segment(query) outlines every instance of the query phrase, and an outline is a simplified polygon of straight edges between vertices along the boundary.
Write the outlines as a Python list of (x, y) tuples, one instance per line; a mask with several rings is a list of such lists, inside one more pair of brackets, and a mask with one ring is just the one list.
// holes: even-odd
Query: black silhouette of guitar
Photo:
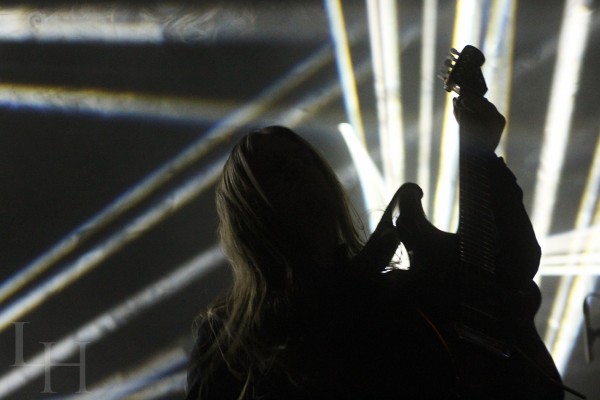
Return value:
[[(541, 301), (539, 289), (531, 280), (508, 285), (498, 278), (498, 271), (519, 270), (519, 265), (498, 265), (497, 236), (497, 223), (492, 205), (490, 171), (490, 154), (483, 154), (462, 130), (460, 136), (459, 198), (460, 210), (458, 234), (452, 234), (439, 230), (428, 221), (421, 205), (422, 191), (418, 185), (411, 183), (403, 185), (399, 192), (400, 215), (396, 223), (401, 235), (401, 240), (408, 251), (411, 268), (426, 276), (431, 282), (432, 298), (437, 299), (424, 306), (423, 312), (436, 327), (450, 352), (456, 366), (459, 398), (470, 399), (563, 399), (565, 389), (552, 359), (535, 328), (534, 318)], [(485, 59), (482, 53), (474, 46), (466, 46), (460, 53), (453, 49), (446, 64), (447, 72), (443, 79), (445, 89), (463, 95), (485, 96), (487, 88), (481, 69)], [(444, 304), (440, 306), (440, 298), (444, 298)]]

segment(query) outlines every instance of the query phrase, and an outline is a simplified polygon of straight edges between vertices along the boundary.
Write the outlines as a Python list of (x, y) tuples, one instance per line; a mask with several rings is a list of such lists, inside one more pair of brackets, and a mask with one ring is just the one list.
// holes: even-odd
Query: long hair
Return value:
[[(344, 254), (342, 258), (348, 260), (360, 251), (362, 244), (345, 192), (331, 167), (315, 150), (311, 145), (288, 128), (273, 126), (249, 133), (234, 147), (226, 163), (216, 189), (216, 206), (219, 218), (219, 234), (222, 248), (232, 268), (233, 281), (229, 291), (222, 300), (212, 306), (203, 317), (212, 329), (212, 342), (203, 355), (208, 365), (224, 363), (235, 376), (247, 382), (244, 391), (250, 386), (255, 375), (266, 371), (274, 360), (277, 349), (286, 344), (267, 342), (261, 334), (267, 314), (276, 316), (284, 313), (303, 282), (310, 281), (312, 267), (310, 259), (301, 257), (295, 241), (289, 239), (295, 224), (304, 221), (289, 221), (289, 215), (284, 215), (277, 209), (275, 197), (290, 190), (296, 180), (301, 180), (301, 166), (294, 165), (295, 161), (284, 154), (266, 154), (262, 146), (266, 141), (276, 137), (285, 138), (299, 148), (316, 170), (320, 171), (329, 190), (319, 192), (316, 201), (320, 202), (319, 209), (328, 214), (328, 219), (334, 223), (339, 247)], [(292, 175), (276, 178), (280, 173)]]

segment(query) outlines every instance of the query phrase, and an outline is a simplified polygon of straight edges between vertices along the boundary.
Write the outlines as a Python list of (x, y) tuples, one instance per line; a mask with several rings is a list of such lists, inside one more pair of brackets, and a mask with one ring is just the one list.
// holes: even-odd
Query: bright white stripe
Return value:
[(537, 234), (541, 237), (546, 236), (550, 231), (558, 187), (565, 156), (575, 98), (578, 90), (579, 76), (587, 41), (591, 11), (586, 5), (587, 0), (567, 0), (565, 5), (551, 92), (545, 127), (532, 210), (532, 222)]
[(62, 40), (77, 41), (94, 40), (126, 42), (162, 42), (164, 38), (163, 33), (163, 28), (158, 21), (144, 17), (141, 9), (134, 13), (129, 9), (113, 7), (100, 7), (89, 7), (68, 8), (48, 10), (19, 7), (0, 7), (0, 39), (9, 40), (46, 40), (51, 41)]
[(9, 297), (37, 276), (45, 271), (72, 251), (84, 241), (101, 228), (117, 218), (124, 212), (137, 204), (160, 187), (174, 175), (179, 173), (204, 156), (219, 143), (227, 139), (241, 126), (247, 124), (268, 109), (279, 99), (331, 61), (331, 52), (329, 46), (324, 46), (268, 87), (251, 101), (236, 109), (175, 157), (160, 167), (142, 181), (123, 194), (102, 210), (78, 227), (46, 252), (39, 256), (6, 281), (0, 287), (0, 303), (4, 302)]
[(489, 19), (488, 27), (483, 46), (483, 51), (486, 57), (486, 62), (482, 68), (489, 90), (487, 97), (505, 117), (507, 122), (500, 144), (496, 151), (498, 155), (505, 156), (505, 149), (509, 131), (508, 126), (510, 119), (510, 98), (512, 77), (516, 4), (516, 0), (494, 0), (492, 4)]
[[(445, 109), (440, 152), (439, 170), (435, 195), (433, 223), (439, 228), (446, 231), (452, 231), (456, 229), (457, 219), (457, 184), (459, 149), (459, 142), (458, 125), (453, 114), (452, 97), (448, 94)], [(479, 46), (482, 0), (459, 0), (457, 4), (457, 12), (455, 20), (452, 46), (460, 51), (467, 44)]]
[(45, 371), (43, 366), (45, 358), (49, 356), (55, 362), (61, 362), (77, 353), (80, 348), (80, 343), (92, 344), (127, 324), (134, 318), (151, 307), (165, 300), (196, 280), (201, 278), (218, 266), (224, 259), (220, 249), (216, 246), (200, 254), (191, 260), (180, 266), (171, 274), (145, 288), (115, 307), (86, 324), (54, 344), (48, 354), (40, 353), (26, 361), (26, 366), (15, 367), (13, 371), (0, 377), (0, 398), (11, 393), (35, 379)]
[[(574, 346), (583, 323), (580, 307), (586, 295), (594, 289), (598, 277), (585, 274), (575, 274), (575, 276), (564, 276), (560, 279), (557, 297), (553, 305), (549, 319), (549, 328), (546, 332), (546, 343), (552, 345), (551, 350), (559, 371), (564, 373), (567, 366)], [(593, 260), (592, 248), (596, 246), (597, 240), (591, 241), (590, 237), (585, 235), (591, 224), (600, 222), (600, 207), (597, 207), (600, 187), (600, 137), (599, 137), (578, 213), (575, 224), (575, 231), (569, 244), (566, 265), (575, 269), (583, 269), (582, 263), (589, 263), (590, 258), (600, 266), (600, 260)], [(593, 215), (595, 209), (597, 214), (595, 222)]]
[[(188, 359), (187, 353), (181, 348), (177, 347), (162, 352), (130, 371), (120, 371), (101, 382), (91, 387), (87, 387), (88, 392), (60, 397), (52, 397), (53, 400), (99, 400), (138, 399), (148, 399), (167, 395), (173, 393), (184, 393), (186, 385), (186, 372), (173, 373), (174, 370), (178, 370), (186, 366)], [(153, 392), (151, 396), (147, 391)], [(134, 392), (136, 396), (131, 396)]]
[(557, 266), (566, 266), (570, 265), (575, 270), (579, 269), (581, 265), (596, 265), (600, 266), (600, 252), (584, 252), (582, 248), (582, 252), (578, 254), (572, 253), (561, 255), (547, 256), (543, 256), (539, 265), (549, 267), (556, 265)]
[[(592, 13), (584, 0), (566, 0), (558, 45), (557, 59), (555, 66), (549, 105), (545, 125), (544, 136), (536, 182), (532, 211), (532, 222), (538, 236), (542, 238), (548, 235), (550, 231), (561, 174), (565, 157), (575, 99), (578, 89), (579, 76), (587, 41)], [(565, 277), (561, 280), (549, 319), (548, 326), (544, 336), (545, 343), (551, 351), (558, 369), (562, 374), (566, 367), (579, 326), (576, 316), (570, 311), (578, 297), (582, 297), (579, 291), (591, 287), (589, 282), (575, 282), (572, 277)], [(582, 244), (574, 244), (573, 251), (577, 252)], [(576, 229), (587, 228), (580, 225)], [(559, 333), (562, 339), (557, 339)]]
[[(187, 373), (185, 371), (167, 376), (146, 386), (132, 395), (127, 397), (128, 400), (150, 400), (170, 398), (183, 398), (186, 390), (187, 377)], [(116, 398), (113, 400), (120, 400)]]
[(369, 225), (371, 232), (374, 230), (382, 215), (386, 205), (386, 193), (384, 180), (369, 154), (365, 146), (358, 138), (351, 125), (347, 123), (340, 123), (338, 128), (344, 139), (352, 158), (357, 173), (360, 181), (366, 207), (369, 212)]
[(401, 100), (399, 35), (397, 23), (397, 9), (395, 0), (367, 0), (367, 7), (374, 78), (374, 83), (379, 125), (380, 150), (383, 167), (383, 175), (386, 186), (386, 194), (391, 196), (398, 187), (404, 180), (404, 141)]
[[(600, 263), (596, 260), (592, 260), (595, 262), (588, 264), (582, 263), (575, 266), (568, 264), (563, 264), (553, 265), (555, 264), (546, 265), (542, 264), (538, 272), (541, 276), (571, 276), (590, 277), (595, 280), (600, 274)], [(560, 322), (553, 322), (552, 325), (560, 325)], [(580, 307), (581, 304), (577, 303)]]
[(211, 165), (207, 170), (191, 179), (179, 188), (165, 197), (158, 203), (115, 234), (102, 242), (70, 264), (65, 267), (59, 272), (30, 291), (25, 295), (18, 298), (0, 312), (0, 331), (5, 329), (24, 315), (64, 288), (72, 283), (98, 266), (110, 256), (141, 235), (146, 231), (186, 204), (214, 183), (220, 174), (224, 159)]
[(87, 89), (47, 86), (36, 86), (11, 83), (0, 83), (0, 105), (15, 106), (22, 106), (40, 109), (115, 116), (137, 116), (149, 119), (175, 119), (179, 121), (204, 122), (210, 123), (226, 116), (229, 110), (235, 108), (233, 103), (227, 103), (162, 95), (158, 96), (131, 92), (119, 92), (96, 89)]
[(543, 256), (562, 255), (568, 254), (571, 250), (571, 243), (578, 241), (582, 241), (590, 246), (585, 248), (591, 252), (596, 252), (600, 251), (600, 225), (592, 225), (588, 227), (552, 235), (540, 240), (540, 244), (543, 250)]
[(324, 2), (327, 14), (331, 36), (333, 44), (338, 71), (347, 117), (354, 131), (362, 141), (366, 143), (357, 91), (356, 84), (350, 51), (342, 9), (340, 0), (325, 0)]
[(421, 66), (419, 106), (419, 153), (417, 173), (417, 181), (425, 193), (421, 202), (427, 215), (430, 211), (429, 200), (431, 187), (430, 183), (431, 177), (430, 171), (431, 167), (431, 159), (434, 115), (434, 100), (435, 68), (436, 38), (437, 6), (437, 0), (425, 0), (423, 4), (421, 60)]
[[(300, 41), (320, 39), (324, 31), (321, 26), (315, 26), (314, 14), (321, 11), (318, 4), (286, 4), (285, 10), (275, 7), (256, 5), (247, 8), (242, 2), (234, 3), (197, 2), (193, 5), (185, 1), (160, 1), (153, 4), (130, 2), (108, 2), (104, 4), (58, 5), (39, 7), (0, 7), (0, 41), (87, 42), (159, 44), (177, 42), (190, 43), (207, 42), (211, 44), (218, 42), (284, 42), (296, 43)], [(288, 26), (313, 26), (315, 29), (287, 29)], [(280, 24), (284, 13), (288, 25)]]
[[(303, 123), (305, 129), (312, 121), (306, 121), (317, 112), (321, 110), (342, 95), (342, 91), (338, 79), (336, 79), (320, 86), (320, 87), (304, 97), (284, 111), (276, 110), (274, 115), (278, 124), (282, 124), (293, 129)], [(371, 65), (370, 60), (366, 59), (356, 64), (355, 69), (355, 77), (357, 82), (360, 82), (371, 75)], [(321, 129), (322, 125), (318, 122), (318, 128)]]

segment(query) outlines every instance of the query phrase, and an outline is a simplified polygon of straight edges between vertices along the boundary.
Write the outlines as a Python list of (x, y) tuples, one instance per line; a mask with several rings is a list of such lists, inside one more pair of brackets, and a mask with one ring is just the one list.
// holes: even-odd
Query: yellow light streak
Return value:
[[(586, 1), (568, 0), (565, 5), (558, 45), (558, 50), (545, 126), (544, 135), (534, 194), (531, 220), (535, 230), (542, 243), (550, 231), (560, 179), (565, 157), (575, 99), (578, 89), (580, 70), (589, 32), (592, 12), (587, 6)], [(580, 323), (574, 312), (575, 303), (581, 295), (581, 291), (590, 287), (590, 278), (575, 278), (569, 276), (561, 278), (543, 339), (553, 356), (559, 372), (564, 373)], [(578, 254), (585, 244), (578, 242), (572, 243), (571, 254)], [(586, 228), (584, 220), (577, 220), (575, 230)], [(579, 315), (581, 301), (577, 305)], [(541, 283), (541, 278), (536, 279)]]
[(542, 147), (535, 188), (531, 219), (537, 234), (542, 238), (549, 234), (555, 204), (557, 191), (565, 156), (575, 98), (578, 90), (579, 75), (588, 36), (591, 14), (591, 10), (584, 5), (588, 2), (584, 0), (568, 0), (565, 4), (564, 15), (559, 39), (557, 56), (553, 79), (549, 105), (545, 125)]
[[(94, 233), (114, 220), (162, 186), (174, 175), (179, 173), (204, 156), (218, 144), (224, 141), (234, 133), (236, 129), (250, 122), (270, 108), (281, 98), (329, 63), (332, 59), (329, 47), (325, 45), (293, 68), (250, 101), (230, 113), (175, 157), (160, 167), (106, 207), (67, 235), (52, 247), (24, 267), (0, 286), (0, 303), (5, 302), (8, 298), (75, 249)], [(58, 107), (58, 103), (47, 96), (34, 96), (39, 89), (24, 87), (19, 90), (14, 90), (16, 98), (10, 93), (13, 86), (8, 85), (4, 92), (10, 104), (32, 101), (37, 104), (41, 101), (43, 106), (52, 105)], [(69, 105), (71, 101), (77, 103), (78, 99), (82, 98), (87, 91), (58, 91), (63, 96), (62, 106)], [(124, 99), (116, 102), (121, 106), (128, 105), (141, 112), (151, 112), (154, 108), (150, 109), (131, 100), (127, 94), (122, 94), (130, 102), (123, 105)], [(97, 102), (108, 106), (100, 111), (106, 112), (119, 108), (108, 99)], [(95, 98), (103, 99), (107, 93), (99, 93)], [(176, 107), (183, 105), (175, 102)]]
[[(458, 133), (458, 126), (453, 114), (451, 95), (447, 95), (441, 141), (439, 168), (435, 195), (433, 223), (440, 229), (447, 231), (456, 230), (458, 213), (457, 208), (457, 183), (459, 144)], [(481, 19), (481, 10), (484, 2), (480, 0), (459, 0), (457, 3), (452, 46), (460, 51), (467, 44), (479, 46), (479, 42)]]
[(0, 83), (0, 105), (37, 108), (45, 110), (51, 110), (102, 115), (139, 117), (149, 119), (170, 119), (184, 121), (212, 123), (225, 117), (236, 105), (231, 102), (225, 102), (213, 100), (162, 95), (154, 95), (134, 92), (116, 91), (111, 91), (98, 88), (79, 88), (8, 83)]
[(374, 84), (377, 108), (379, 137), (380, 141), (379, 145), (383, 167), (383, 175), (387, 194), (391, 196), (404, 180), (404, 141), (401, 97), (399, 35), (397, 20), (397, 13), (396, 0), (367, 0), (367, 7), (369, 30), (374, 77)]
[(366, 143), (357, 91), (349, 44), (341, 4), (339, 0), (325, 0), (324, 4), (326, 8), (335, 55), (346, 112), (349, 121), (360, 140)]
[[(588, 293), (594, 290), (597, 277), (587, 273), (592, 270), (588, 268), (585, 273), (569, 275), (561, 277), (549, 319), (549, 327), (546, 332), (545, 339), (547, 344), (551, 350), (559, 371), (564, 372), (567, 367), (572, 351), (583, 323), (583, 318), (580, 307)], [(600, 137), (599, 135), (594, 156), (576, 219), (574, 232), (569, 243), (569, 251), (566, 255), (566, 266), (576, 270), (584, 268), (583, 263), (595, 262), (595, 266), (600, 266), (600, 260), (594, 258), (593, 248), (597, 245), (597, 236), (586, 235), (587, 231), (592, 224), (597, 225), (600, 221), (600, 202), (599, 198), (600, 180)], [(596, 217), (592, 216), (596, 208)]]
[(507, 122), (501, 141), (495, 152), (500, 156), (506, 157), (506, 143), (508, 139), (510, 116), (510, 99), (513, 64), (514, 38), (517, 2), (516, 0), (494, 0), (491, 5), (488, 26), (483, 47), (483, 51), (486, 57), (486, 62), (482, 68), (489, 90), (487, 97), (505, 117)]
[(417, 181), (423, 190), (424, 194), (422, 202), (426, 214), (429, 214), (430, 210), (429, 202), (431, 186), (431, 159), (434, 115), (434, 107), (435, 71), (437, 4), (437, 0), (425, 0), (423, 3), (423, 12), (422, 23), (423, 27), (421, 53), (421, 66), (419, 108), (419, 153), (417, 173)]
[(358, 138), (351, 125), (347, 123), (340, 123), (338, 128), (344, 139), (352, 158), (361, 186), (366, 208), (369, 212), (369, 227), (372, 233), (381, 217), (385, 208), (387, 195), (384, 179), (371, 158), (364, 144)]

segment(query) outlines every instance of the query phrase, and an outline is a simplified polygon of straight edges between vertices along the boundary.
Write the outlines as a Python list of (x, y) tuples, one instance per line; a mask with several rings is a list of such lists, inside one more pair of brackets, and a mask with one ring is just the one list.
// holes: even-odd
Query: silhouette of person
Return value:
[[(452, 341), (435, 325), (434, 316), (445, 313), (453, 288), (448, 288), (456, 269), (441, 266), (403, 269), (395, 268), (391, 261), (405, 232), (391, 217), (400, 197), (397, 193), (372, 236), (364, 245), (345, 193), (333, 170), (311, 145), (291, 130), (281, 126), (272, 126), (249, 133), (237, 143), (224, 167), (216, 192), (216, 206), (220, 222), (219, 233), (222, 247), (230, 263), (233, 280), (229, 291), (196, 320), (196, 344), (192, 352), (188, 374), (188, 399), (441, 399), (470, 398), (458, 376)], [(500, 257), (520, 266), (504, 272), (501, 278), (517, 290), (529, 286), (538, 266), (540, 251), (522, 202), (522, 193), (512, 173), (494, 153), (506, 121), (486, 99), (465, 97), (454, 100), (455, 115), (466, 135), (478, 135), (474, 141), (478, 149), (489, 159), (498, 231), (511, 239), (500, 244)], [(455, 265), (458, 251), (455, 235), (448, 234), (448, 240), (441, 245), (440, 258)], [(428, 253), (438, 254), (433, 247)]]

